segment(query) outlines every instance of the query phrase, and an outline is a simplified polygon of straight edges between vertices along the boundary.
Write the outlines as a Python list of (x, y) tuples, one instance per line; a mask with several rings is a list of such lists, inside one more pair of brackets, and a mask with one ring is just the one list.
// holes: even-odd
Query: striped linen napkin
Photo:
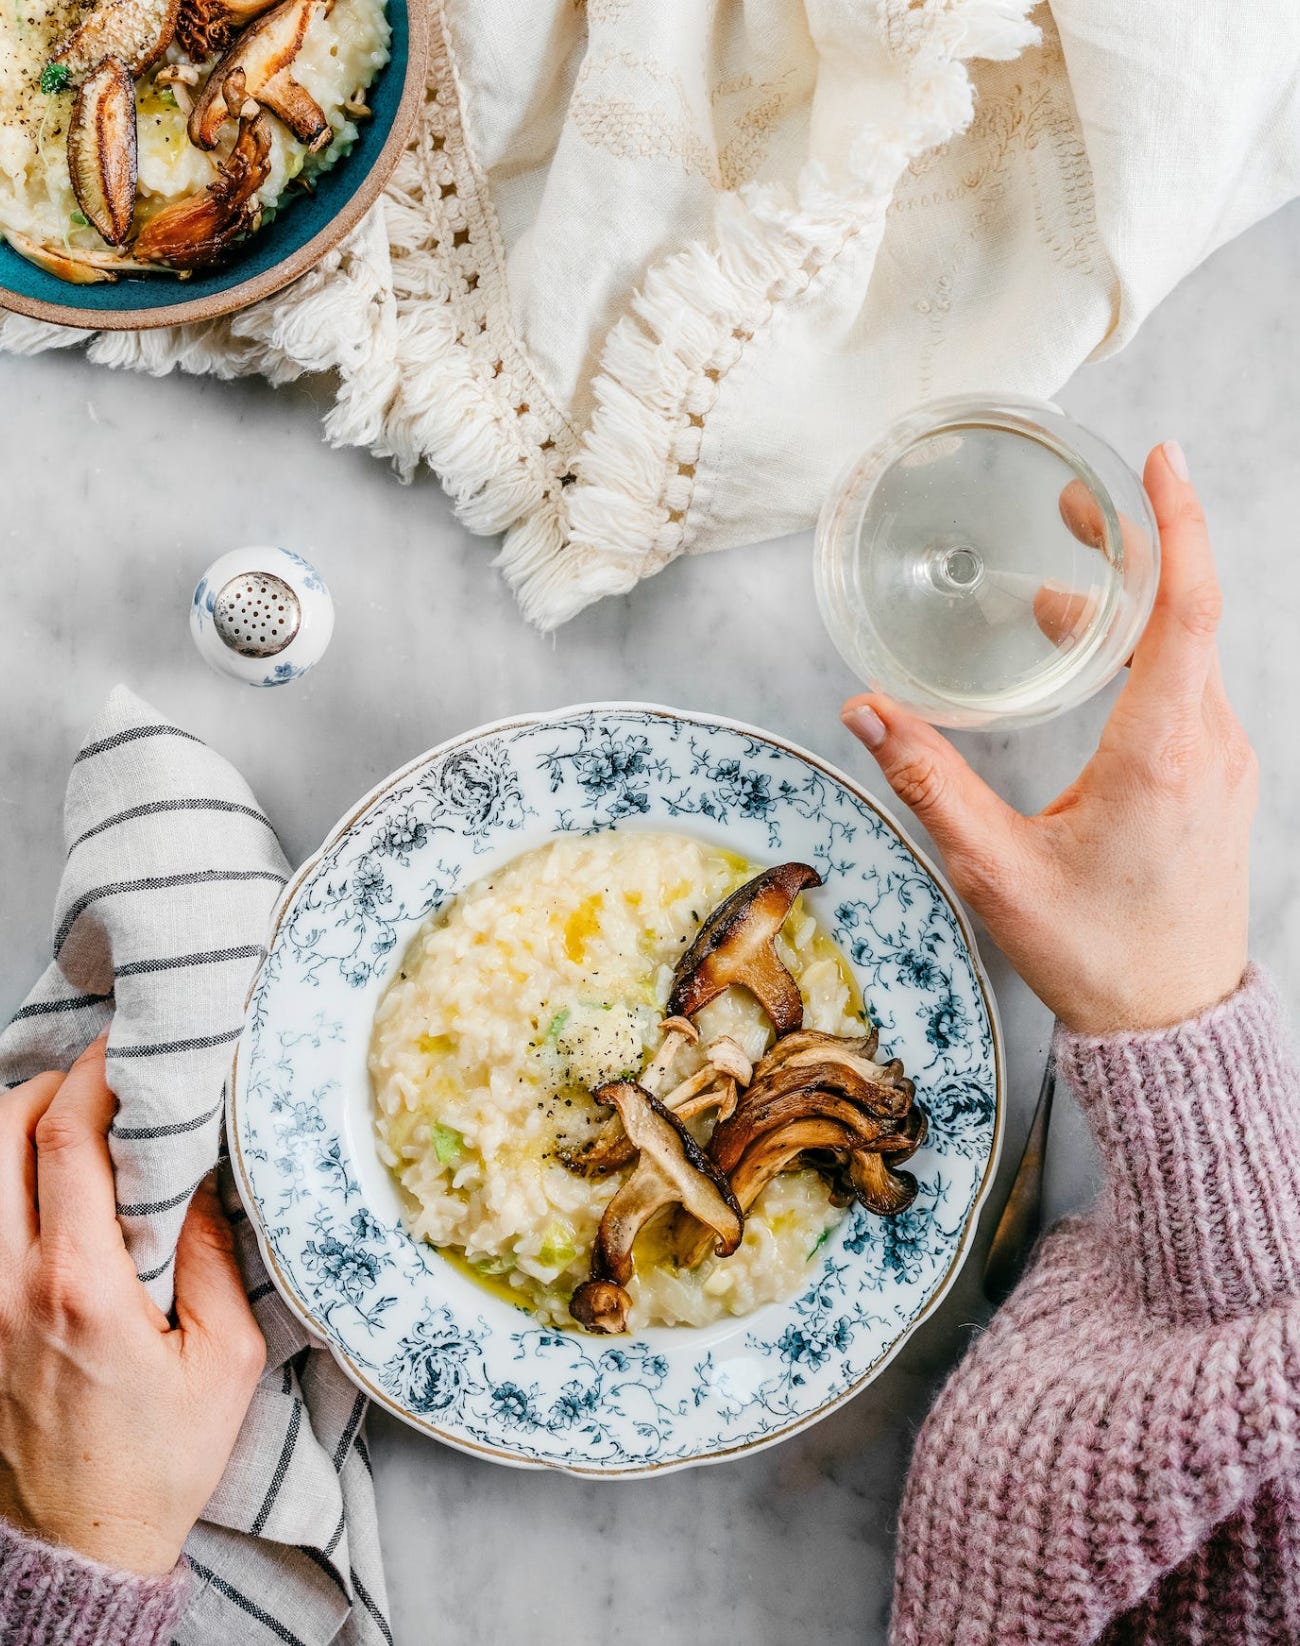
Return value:
[(199, 741), (120, 686), (114, 691), (74, 762), (64, 803), (67, 858), (54, 913), (53, 962), (0, 1038), (0, 1086), (10, 1087), (49, 1067), (66, 1068), (94, 1037), (108, 1028), (107, 1069), (120, 1106), (108, 1139), (116, 1172), (119, 1217), (141, 1280), (164, 1311), (171, 1307), (174, 1249), (193, 1189), (222, 1156), (221, 1193), (236, 1229), (247, 1292), (268, 1345), (268, 1365), (223, 1478), (185, 1546), (196, 1584), (173, 1646), (320, 1645), (336, 1639), (347, 1646), (391, 1646), (372, 1482), (364, 1435), (367, 1400), (281, 1302), (265, 1272), (223, 1154), (223, 1093), (233, 1045), (241, 1030), (245, 998), (288, 867), (270, 825), (238, 773)]

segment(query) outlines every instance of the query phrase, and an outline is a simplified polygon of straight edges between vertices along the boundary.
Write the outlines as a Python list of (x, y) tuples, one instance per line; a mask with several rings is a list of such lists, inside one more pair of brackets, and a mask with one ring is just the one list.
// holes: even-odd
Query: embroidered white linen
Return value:
[[(0, 1038), (0, 1088), (71, 1062), (106, 1027), (109, 1078), (120, 1105), (108, 1138), (115, 1168), (119, 1218), (138, 1273), (161, 1308), (171, 1307), (174, 1248), (193, 1188), (218, 1159), (226, 1072), (243, 1018), (244, 1002), (288, 868), (269, 824), (244, 782), (223, 759), (120, 687), (91, 728), (68, 779), (64, 825), (68, 857), (54, 912), (53, 962)], [(248, 1294), (268, 1346), (267, 1367), (223, 1478), (185, 1546), (196, 1583), (172, 1646), (229, 1646), (233, 1642), (278, 1642), (291, 1646), (392, 1646), (364, 1430), (367, 1401), (280, 1301), (261, 1262), (253, 1234), (224, 1165), (220, 1189), (236, 1230)]]
[[(1171, 286), (1222, 242), (1300, 191), (1300, 8), (1291, 0), (1059, 0), (1034, 8), (1022, 0), (481, 0), (429, 0), (435, 44), (425, 116), (384, 200), (344, 247), (287, 292), (227, 321), (200, 328), (94, 338), (92, 358), (151, 371), (261, 372), (278, 383), (306, 371), (337, 371), (340, 385), (326, 436), (392, 458), (403, 475), (429, 462), (472, 531), (505, 534), (500, 561), (530, 619), (549, 628), (686, 553), (728, 546), (807, 526), (838, 471), (884, 422), (924, 397), (993, 387), (1049, 395), (1089, 356), (1119, 348)], [(8, 318), (0, 347), (33, 351), (82, 337)]]

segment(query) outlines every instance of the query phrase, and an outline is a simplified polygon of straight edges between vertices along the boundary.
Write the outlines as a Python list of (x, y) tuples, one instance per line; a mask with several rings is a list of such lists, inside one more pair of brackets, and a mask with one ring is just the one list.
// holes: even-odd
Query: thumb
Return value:
[(248, 1301), (236, 1254), (234, 1233), (220, 1203), (212, 1174), (196, 1188), (178, 1241), (175, 1271), (175, 1304), (178, 1323), (188, 1348), (192, 1339), (215, 1348), (223, 1362), (248, 1373), (250, 1386), (260, 1374), (265, 1362), (265, 1344)]
[(946, 738), (930, 725), (881, 694), (852, 698), (841, 711), (844, 724), (872, 754), (895, 795), (915, 814), (932, 838), (958, 891), (982, 913), (999, 887), (1005, 887), (1021, 848), (1020, 831), (1026, 821), (983, 782)]

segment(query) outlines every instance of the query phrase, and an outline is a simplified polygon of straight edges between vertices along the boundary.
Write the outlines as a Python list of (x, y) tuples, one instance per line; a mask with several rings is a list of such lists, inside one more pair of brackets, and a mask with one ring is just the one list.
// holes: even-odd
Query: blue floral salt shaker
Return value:
[(333, 632), (333, 602), (321, 575), (309, 561), (293, 551), (278, 547), (249, 547), (231, 551), (214, 562), (201, 577), (194, 591), (190, 613), (191, 634), (202, 657), (215, 670), (254, 687), (281, 686), (304, 675), (323, 656)]

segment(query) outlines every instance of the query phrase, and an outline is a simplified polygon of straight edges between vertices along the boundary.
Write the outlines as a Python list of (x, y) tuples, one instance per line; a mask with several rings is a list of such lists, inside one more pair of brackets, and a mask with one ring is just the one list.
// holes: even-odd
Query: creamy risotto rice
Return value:
[[(67, 133), (76, 87), (42, 91), (42, 73), (59, 44), (89, 12), (82, 0), (5, 0), (0, 7), (0, 233), (9, 228), (55, 249), (104, 250), (104, 243), (79, 210), (68, 170)], [(292, 71), (327, 116), (334, 135), (326, 149), (312, 155), (278, 118), (270, 117), (272, 143), (270, 173), (258, 193), (266, 212), (275, 207), (294, 178), (308, 179), (346, 154), (357, 138), (357, 127), (345, 105), (356, 91), (369, 87), (389, 57), (390, 30), (383, 0), (337, 0), (329, 12), (320, 7), (308, 25)], [(211, 184), (232, 145), (233, 124), (215, 151), (207, 152), (188, 142), (186, 115), (173, 92), (156, 78), (163, 67), (186, 61), (180, 45), (174, 41), (157, 67), (146, 72), (136, 85), (139, 189), (135, 220), (137, 229), (165, 205)], [(196, 97), (217, 57), (202, 65)]]
[[(567, 1299), (587, 1274), (591, 1248), (603, 1209), (625, 1174), (590, 1180), (567, 1170), (558, 1154), (593, 1137), (608, 1114), (592, 1101), (588, 1089), (620, 1075), (637, 1073), (656, 1049), (673, 970), (707, 914), (755, 872), (753, 866), (712, 846), (678, 835), (614, 831), (590, 837), (559, 838), (470, 887), (416, 936), (377, 1011), (370, 1054), (379, 1153), (400, 1183), (409, 1227), (502, 1294), (551, 1322), (572, 1327)], [(629, 1329), (655, 1324), (704, 1324), (793, 1294), (826, 1232), (842, 1218), (817, 1173), (803, 1168), (770, 1182), (748, 1217), (739, 1251), (679, 1273), (666, 1251), (666, 1219), (649, 1227), (637, 1243)], [(799, 899), (783, 929), (777, 948), (804, 995), (806, 1026), (837, 1034), (860, 1032), (862, 1020), (844, 959)], [(772, 1039), (766, 1017), (746, 991), (732, 988), (697, 1015), (703, 1044), (726, 1033), (756, 1060)], [(679, 1055), (675, 1078), (699, 1066), (704, 1054), (693, 1046)]]

